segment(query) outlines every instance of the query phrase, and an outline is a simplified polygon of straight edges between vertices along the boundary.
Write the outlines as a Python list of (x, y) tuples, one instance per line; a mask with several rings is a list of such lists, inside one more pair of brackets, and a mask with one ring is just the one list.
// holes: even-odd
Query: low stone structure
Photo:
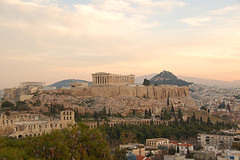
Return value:
[(151, 139), (146, 139), (146, 147), (148, 148), (155, 149), (159, 149), (159, 147), (165, 144), (167, 144), (171, 141), (169, 139), (163, 138), (155, 138)]
[(232, 143), (240, 143), (240, 135), (233, 136), (221, 135), (204, 134), (198, 134), (198, 139), (197, 139), (199, 143), (200, 143), (202, 147), (206, 147), (207, 145), (211, 146), (215, 146), (218, 149), (224, 148), (226, 149), (230, 149), (232, 145)]
[(60, 118), (55, 118), (49, 117), (39, 114), (14, 114), (10, 116), (6, 116), (4, 113), (0, 113), (0, 136), (6, 136), (18, 138), (29, 136), (38, 136), (47, 133), (49, 133), (55, 129), (62, 129), (75, 124), (74, 112), (70, 110), (64, 110), (66, 111), (61, 111), (60, 116)]
[(157, 125), (164, 124), (168, 125), (171, 121), (171, 120), (166, 121), (154, 119), (114, 119), (116, 120), (111, 120), (108, 122), (103, 121), (99, 122), (86, 122), (85, 124), (89, 126), (90, 128), (94, 128), (98, 127), (98, 125), (108, 124), (111, 127), (118, 124), (132, 124), (136, 125), (145, 124), (152, 124), (150, 123)]
[(128, 75), (124, 75), (112, 74), (104, 72), (97, 72), (99, 73), (92, 74), (92, 84), (93, 86), (106, 85), (126, 85), (135, 84), (135, 75), (132, 74)]
[(4, 91), (3, 101), (9, 101), (13, 103), (17, 102), (18, 101), (23, 101), (29, 99), (31, 99), (33, 96), (35, 94), (42, 90), (45, 84), (44, 82), (21, 82), (18, 88), (5, 88)]
[(73, 82), (75, 83), (71, 83), (71, 88), (77, 88), (82, 87), (86, 87), (90, 84), (87, 82)]

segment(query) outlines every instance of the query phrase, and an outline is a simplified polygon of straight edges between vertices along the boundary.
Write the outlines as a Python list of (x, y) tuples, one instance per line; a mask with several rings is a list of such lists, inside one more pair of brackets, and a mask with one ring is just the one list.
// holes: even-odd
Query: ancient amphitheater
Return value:
[(75, 124), (74, 112), (70, 110), (64, 110), (66, 111), (61, 111), (60, 116), (60, 118), (55, 118), (49, 117), (39, 114), (11, 114), (10, 116), (6, 116), (5, 113), (0, 113), (0, 136), (6, 136), (18, 138), (29, 136), (38, 136), (46, 133), (50, 133), (52, 131), (56, 129), (62, 129)]

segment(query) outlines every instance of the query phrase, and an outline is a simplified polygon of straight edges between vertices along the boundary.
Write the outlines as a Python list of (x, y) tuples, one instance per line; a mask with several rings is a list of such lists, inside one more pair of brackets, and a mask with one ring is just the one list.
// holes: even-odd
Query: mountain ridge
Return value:
[[(210, 79), (194, 77), (190, 77), (181, 75), (178, 75), (176, 76), (183, 80), (190, 82), (196, 83), (197, 84), (201, 84), (211, 86), (215, 86), (215, 85), (219, 87), (226, 88), (240, 88), (240, 80), (236, 80), (228, 82), (229, 81), (225, 81)], [(144, 75), (143, 75), (136, 77), (136, 83), (141, 84), (143, 83), (144, 78), (150, 79), (154, 76), (158, 74), (156, 73), (152, 73), (154, 74)]]
[(71, 82), (72, 83), (78, 82), (77, 83), (87, 82), (92, 83), (90, 82), (85, 80), (75, 79), (68, 79), (64, 80), (58, 81), (48, 86), (51, 87), (56, 87), (56, 89), (62, 88), (65, 87), (70, 87), (71, 86)]
[(188, 86), (192, 84), (193, 83), (185, 81), (181, 79), (180, 79), (172, 73), (168, 71), (163, 70), (163, 71), (156, 75), (150, 79), (150, 84), (159, 85), (171, 85), (184, 86)]

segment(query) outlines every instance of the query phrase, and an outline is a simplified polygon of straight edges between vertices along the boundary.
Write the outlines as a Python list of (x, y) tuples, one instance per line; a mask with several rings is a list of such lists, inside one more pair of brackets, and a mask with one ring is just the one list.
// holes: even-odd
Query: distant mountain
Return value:
[(164, 69), (164, 71), (156, 75), (150, 79), (150, 83), (155, 85), (162, 84), (171, 85), (184, 86), (188, 86), (192, 84), (192, 83), (184, 81), (184, 80), (179, 79), (172, 73), (168, 71), (165, 71)]
[(206, 79), (194, 77), (178, 76), (179, 77), (184, 80), (192, 82), (199, 84), (201, 84), (211, 86), (217, 86), (223, 88), (240, 88), (240, 80), (232, 81), (231, 82), (216, 80)]
[(73, 79), (66, 79), (68, 80), (63, 80), (50, 85), (48, 86), (52, 87), (56, 87), (57, 89), (65, 87), (70, 87), (71, 85), (71, 83), (77, 82), (81, 83), (82, 82), (89, 82), (91, 85), (91, 82), (83, 80)]
[(150, 79), (156, 75), (158, 74), (156, 73), (152, 73), (154, 74), (147, 75), (139, 76), (135, 78), (135, 82), (138, 84), (143, 84), (143, 82), (145, 78)]

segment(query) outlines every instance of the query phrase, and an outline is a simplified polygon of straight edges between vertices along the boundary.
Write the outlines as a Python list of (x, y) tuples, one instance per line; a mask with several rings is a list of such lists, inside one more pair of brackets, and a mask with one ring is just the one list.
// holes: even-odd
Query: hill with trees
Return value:
[(184, 81), (184, 80), (179, 79), (172, 73), (168, 71), (165, 71), (164, 69), (164, 71), (156, 75), (150, 79), (150, 83), (155, 85), (159, 85), (163, 84), (168, 85), (186, 86), (188, 86), (192, 84), (192, 83)]
[(76, 83), (89, 82), (89, 81), (82, 80), (76, 79), (66, 79), (68, 80), (64, 80), (57, 82), (55, 82), (55, 83), (48, 86), (52, 87), (56, 87), (56, 89), (62, 88), (65, 87), (70, 87), (71, 85), (71, 83)]

